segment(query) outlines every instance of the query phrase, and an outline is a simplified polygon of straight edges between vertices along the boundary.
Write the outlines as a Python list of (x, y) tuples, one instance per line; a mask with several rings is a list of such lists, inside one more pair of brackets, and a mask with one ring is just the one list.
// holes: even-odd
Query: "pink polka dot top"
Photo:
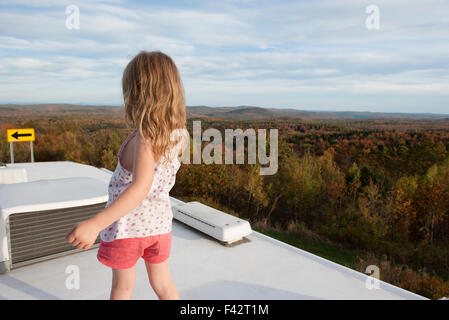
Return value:
[[(154, 176), (152, 186), (146, 198), (133, 210), (101, 231), (99, 236), (104, 242), (108, 242), (118, 239), (146, 237), (152, 235), (156, 235), (171, 232), (173, 215), (169, 198), (169, 192), (175, 183), (176, 174), (181, 164), (177, 156), (177, 149), (182, 146), (179, 142), (171, 151), (170, 160), (165, 163), (156, 162)], [(116, 168), (110, 180), (108, 190), (109, 198), (105, 208), (107, 208), (132, 182), (133, 173), (121, 166), (120, 160), (122, 151), (126, 145), (134, 136), (139, 131), (135, 130), (123, 143), (118, 153), (118, 160)]]

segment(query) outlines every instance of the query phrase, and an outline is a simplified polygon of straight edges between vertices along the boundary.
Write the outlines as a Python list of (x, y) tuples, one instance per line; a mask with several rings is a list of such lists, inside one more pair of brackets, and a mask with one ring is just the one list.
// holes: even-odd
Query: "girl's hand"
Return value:
[(66, 237), (67, 242), (71, 243), (74, 246), (80, 249), (87, 250), (92, 246), (101, 230), (92, 220), (85, 220), (75, 225), (68, 233)]

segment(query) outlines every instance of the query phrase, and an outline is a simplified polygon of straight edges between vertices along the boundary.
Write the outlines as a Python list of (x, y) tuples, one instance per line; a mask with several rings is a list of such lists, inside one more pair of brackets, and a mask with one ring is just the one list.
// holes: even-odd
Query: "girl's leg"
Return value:
[(130, 300), (134, 289), (136, 279), (136, 275), (135, 266), (128, 269), (112, 269), (112, 285), (110, 297), (110, 300)]
[(168, 259), (163, 262), (159, 263), (150, 263), (146, 260), (145, 263), (149, 280), (152, 287), (155, 292), (160, 300), (180, 300), (179, 294), (171, 277), (169, 268)]

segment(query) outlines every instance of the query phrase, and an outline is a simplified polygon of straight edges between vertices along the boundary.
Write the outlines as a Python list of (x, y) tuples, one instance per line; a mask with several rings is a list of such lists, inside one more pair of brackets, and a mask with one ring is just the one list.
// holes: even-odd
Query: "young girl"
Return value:
[(171, 245), (172, 212), (168, 193), (175, 183), (175, 177), (180, 165), (179, 156), (185, 146), (185, 126), (186, 114), (183, 87), (177, 67), (171, 58), (160, 52), (148, 52), (142, 51), (128, 63), (123, 75), (122, 82), (125, 110), (125, 122), (131, 121), (136, 128), (126, 139), (119, 150), (117, 165), (109, 184), (109, 199), (104, 210), (92, 218), (75, 225), (67, 234), (67, 241), (77, 248), (86, 250), (90, 248), (100, 232), (101, 241), (96, 258), (103, 264), (112, 268), (112, 286), (110, 299), (130, 299), (134, 288), (135, 280), (135, 265), (140, 257), (144, 258), (150, 283), (159, 299), (179, 299), (179, 295), (170, 275), (168, 261)]

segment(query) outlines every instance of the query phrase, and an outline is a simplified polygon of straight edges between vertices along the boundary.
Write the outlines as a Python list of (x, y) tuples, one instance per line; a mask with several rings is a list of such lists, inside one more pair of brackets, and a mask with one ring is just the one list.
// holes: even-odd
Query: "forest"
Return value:
[[(212, 119), (202, 118), (202, 129), (215, 128), (223, 132), (227, 129), (279, 129), (279, 166), (276, 175), (259, 175), (260, 164), (182, 164), (170, 195), (185, 201), (195, 200), (248, 220), (254, 229), (362, 272), (369, 265), (379, 265), (381, 279), (408, 290), (435, 299), (449, 295), (449, 119), (414, 119), (314, 120), (298, 118), (279, 120), (274, 119), (251, 121)], [(35, 161), (71, 161), (114, 170), (117, 163), (117, 153), (123, 141), (131, 130), (120, 117), (89, 117), (82, 115), (34, 115), (0, 118), (0, 161), (10, 163), (9, 145), (6, 138), (6, 128), (34, 128), (36, 133), (34, 148)], [(14, 143), (15, 162), (30, 162), (30, 153), (28, 143)], [(187, 127), (192, 137), (192, 119), (187, 119)]]

